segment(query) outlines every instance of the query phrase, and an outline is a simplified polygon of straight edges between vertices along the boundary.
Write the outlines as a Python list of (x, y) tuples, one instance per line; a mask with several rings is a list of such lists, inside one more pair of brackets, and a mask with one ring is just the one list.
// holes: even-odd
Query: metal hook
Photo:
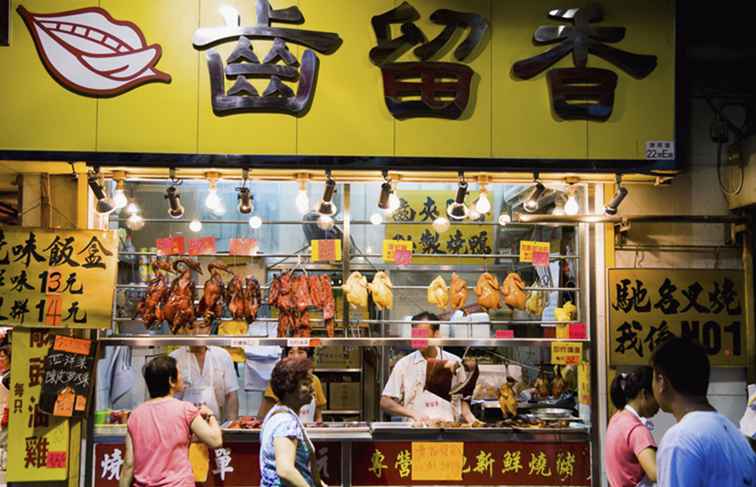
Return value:
[(181, 179), (176, 177), (176, 169), (172, 167), (173, 168), (169, 168), (169, 177), (172, 185), (177, 186), (181, 185), (184, 181)]
[(715, 247), (715, 254), (714, 269), (718, 269), (719, 267), (720, 247)]

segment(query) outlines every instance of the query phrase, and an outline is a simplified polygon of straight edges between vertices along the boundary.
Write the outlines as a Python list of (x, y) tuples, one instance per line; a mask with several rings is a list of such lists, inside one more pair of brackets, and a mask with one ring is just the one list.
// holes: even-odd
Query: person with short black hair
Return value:
[(606, 434), (605, 457), (607, 476), (611, 487), (634, 487), (656, 481), (656, 443), (644, 418), (650, 418), (658, 412), (659, 408), (652, 391), (653, 368), (647, 366), (638, 368), (630, 373), (622, 373), (617, 375), (612, 382), (610, 390), (610, 397), (614, 406), (618, 411), (611, 417)]
[[(299, 411), (299, 417), (303, 423), (322, 422), (323, 419), (322, 412), (326, 407), (327, 401), (321, 382), (313, 372), (312, 376), (314, 396), (311, 402), (303, 406)], [(264, 418), (268, 412), (278, 401), (277, 394), (273, 390), (270, 382), (264, 392), (263, 398), (260, 404), (257, 417)], [(307, 359), (312, 359), (314, 349), (311, 347), (287, 347), (283, 348), (282, 358)]]
[(714, 486), (743, 487), (756, 485), (756, 456), (736, 426), (709, 403), (706, 396), (709, 382), (710, 364), (705, 350), (698, 344), (686, 338), (674, 337), (657, 346), (651, 358), (653, 370), (653, 394), (662, 410), (674, 415), (678, 423), (667, 431), (662, 439), (657, 456), (658, 487), (705, 487)]
[(262, 487), (279, 487), (283, 485), (298, 487), (320, 487), (325, 485), (320, 481), (316, 465), (314, 448), (298, 415), (300, 408), (311, 401), (313, 396), (312, 381), (312, 362), (306, 358), (286, 357), (277, 363), (272, 372), (271, 385), (273, 391), (279, 400), (265, 417), (260, 435), (260, 467)]
[(173, 398), (174, 394), (180, 393), (184, 387), (182, 376), (173, 357), (162, 355), (153, 359), (145, 365), (143, 373), (151, 399), (140, 405), (130, 414), (127, 425), (126, 450), (119, 482), (120, 487), (137, 487), (159, 486), (164, 487), (193, 487), (195, 483), (189, 456), (189, 449), (192, 433), (211, 448), (220, 448), (222, 444), (222, 432), (213, 412), (205, 406), (197, 408), (193, 404)]
[[(416, 422), (423, 422), (433, 419), (453, 420), (445, 406), (450, 402), (450, 397), (440, 397), (426, 388), (426, 375), (428, 371), (428, 360), (444, 361), (444, 366), (452, 367), (451, 389), (466, 382), (467, 375), (459, 357), (435, 346), (429, 346), (413, 352), (400, 359), (395, 365), (384, 388), (380, 401), (380, 407), (389, 414), (405, 417)], [(440, 336), (439, 316), (429, 312), (422, 312), (412, 317), (412, 330), (426, 330), (426, 336), (433, 338)], [(472, 423), (477, 419), (472, 415), (467, 397), (461, 401), (461, 414), (465, 422)]]

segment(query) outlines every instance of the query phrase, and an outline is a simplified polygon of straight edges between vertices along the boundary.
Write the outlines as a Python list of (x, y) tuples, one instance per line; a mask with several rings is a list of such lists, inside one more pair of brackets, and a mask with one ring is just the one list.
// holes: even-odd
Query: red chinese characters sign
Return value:
[[(242, 443), (225, 442), (223, 448), (210, 451), (210, 465), (208, 478), (204, 485), (206, 487), (220, 486), (227, 487), (260, 485), (259, 456), (260, 444), (256, 442)], [(124, 460), (125, 449), (123, 444), (96, 444), (94, 454), (94, 473), (95, 487), (117, 487), (120, 476), (120, 470)], [(336, 442), (322, 443), (318, 442), (314, 444), (318, 457), (317, 463), (323, 481), (329, 485), (339, 485), (341, 481), (341, 445)]]
[(464, 444), (461, 474), (461, 481), (441, 480), (413, 481), (412, 442), (356, 442), (353, 447), (352, 486), (397, 485), (538, 485), (590, 485), (590, 451), (588, 442), (520, 443), (476, 443), (468, 442)]

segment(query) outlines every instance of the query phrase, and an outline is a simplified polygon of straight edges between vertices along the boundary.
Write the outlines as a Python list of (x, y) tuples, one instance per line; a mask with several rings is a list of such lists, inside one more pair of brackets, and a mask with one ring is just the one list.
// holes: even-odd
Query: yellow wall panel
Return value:
[[(532, 0), (519, 2), (493, 1), (494, 46), (493, 55), (493, 156), (499, 158), (585, 158), (587, 152), (586, 121), (557, 121), (552, 114), (547, 82), (545, 72), (529, 80), (516, 80), (512, 74), (512, 66), (517, 61), (537, 55), (550, 48), (531, 44), (533, 35), (539, 25), (557, 24), (546, 17), (550, 9), (575, 7), (574, 1)], [(573, 67), (571, 55), (554, 65), (558, 67)]]
[[(210, 85), (205, 50), (201, 51), (199, 62), (199, 125), (199, 139), (198, 148), (200, 153), (263, 154), (296, 154), (296, 117), (282, 114), (260, 113), (243, 113), (218, 116), (212, 111)], [(200, 27), (224, 26), (224, 20), (220, 12), (221, 7), (228, 6), (235, 8), (240, 13), (242, 26), (256, 24), (255, 3), (249, 0), (200, 0)], [(253, 41), (253, 50), (261, 61), (272, 45), (272, 41)], [(215, 46), (224, 61), (236, 45), (236, 40)], [(290, 0), (271, 0), (271, 6), (276, 9), (289, 7), (297, 3)], [(251, 80), (251, 82), (261, 95), (270, 79)], [(301, 60), (301, 50), (297, 44), (287, 43), (291, 52)], [(226, 89), (232, 85), (232, 81), (227, 80)], [(193, 47), (189, 38), (189, 48)], [(297, 86), (290, 84), (295, 91)], [(302, 28), (307, 28), (306, 22)]]
[[(490, 40), (483, 50), (477, 49), (477, 55), (463, 62), (475, 71), (468, 108), (458, 120), (420, 118), (396, 121), (396, 156), (485, 157), (491, 157), (491, 58), (492, 46)], [(443, 26), (431, 23), (430, 16), (434, 10), (441, 8), (478, 13), (491, 20), (491, 0), (451, 0), (441, 2), (437, 0), (414, 0), (410, 2), (421, 14), (421, 19), (416, 23), (430, 40), (443, 30)], [(457, 62), (452, 54), (459, 41), (449, 48), (438, 61)], [(402, 61), (418, 61), (411, 50), (398, 60)], [(454, 37), (461, 41), (465, 37)], [(381, 89), (379, 97), (383, 98)], [(394, 31), (399, 31), (397, 25)]]
[(93, 5), (89, 0), (73, 0), (62, 2), (39, 0), (13, 0), (11, 4), (11, 47), (0, 47), (0, 64), (3, 72), (0, 78), (0, 148), (18, 150), (95, 151), (95, 133), (96, 99), (74, 94), (57, 82), (46, 70), (36, 50), (33, 39), (16, 8), (21, 3), (32, 13), (44, 13), (81, 8)]
[(143, 85), (119, 96), (100, 99), (98, 114), (97, 150), (108, 152), (195, 152), (197, 148), (197, 76), (198, 54), (192, 50), (191, 38), (199, 23), (198, 16), (199, 0), (128, 0), (101, 0), (100, 5), (116, 19), (129, 20), (139, 26), (148, 44), (159, 43), (162, 48), (162, 55), (156, 66), (157, 69), (170, 75), (171, 83), (154, 82)]
[(589, 66), (609, 69), (618, 74), (618, 86), (615, 93), (614, 113), (606, 123), (589, 123), (589, 157), (597, 159), (643, 159), (646, 140), (674, 140), (675, 104), (674, 4), (673, 0), (639, 0), (632, 2), (615, 0), (605, 3), (605, 19), (602, 25), (611, 26), (623, 26), (627, 29), (625, 39), (612, 46), (636, 54), (652, 54), (658, 57), (658, 66), (646, 79), (638, 80), (596, 56), (589, 56)]
[[(375, 39), (370, 22), (371, 17), (393, 8), (394, 0), (361, 0), (357, 3), (353, 0), (300, 0), (299, 4), (306, 21), (304, 25), (308, 30), (337, 32), (343, 40), (343, 45), (333, 55), (320, 55), (320, 69), (314, 101), (309, 113), (298, 120), (298, 153), (324, 155), (393, 155), (393, 118), (386, 108), (383, 98), (383, 89), (380, 69), (371, 64), (368, 55), (370, 49), (375, 46)], [(323, 132), (326, 127), (335, 130), (330, 135)]]

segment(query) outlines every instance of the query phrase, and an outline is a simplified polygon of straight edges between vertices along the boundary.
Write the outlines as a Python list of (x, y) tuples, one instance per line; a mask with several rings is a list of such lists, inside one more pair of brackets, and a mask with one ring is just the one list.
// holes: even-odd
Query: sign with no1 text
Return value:
[(112, 303), (116, 272), (118, 239), (115, 231), (63, 231), (32, 229), (16, 227), (0, 229), (0, 323), (12, 326), (60, 328), (100, 328), (109, 327), (111, 323)]
[(609, 294), (609, 318), (611, 361), (612, 365), (645, 365), (657, 345), (672, 335), (689, 337), (699, 342), (708, 353), (713, 365), (742, 366), (746, 364), (743, 287), (744, 277), (741, 271), (695, 269), (630, 269), (616, 268), (608, 270)]

